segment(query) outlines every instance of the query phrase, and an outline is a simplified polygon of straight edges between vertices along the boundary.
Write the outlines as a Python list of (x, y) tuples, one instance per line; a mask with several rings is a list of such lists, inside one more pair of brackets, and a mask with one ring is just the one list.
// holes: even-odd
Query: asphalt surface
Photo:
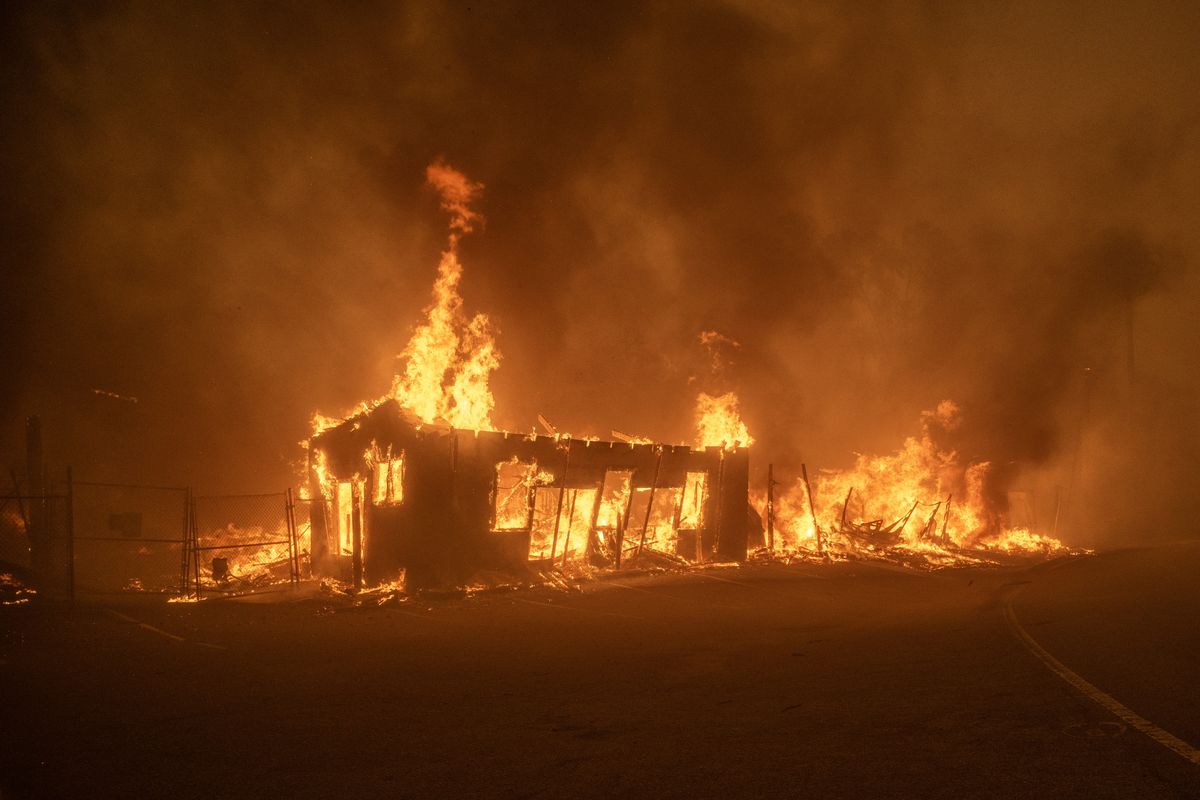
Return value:
[(1046, 667), (1011, 630), (1002, 609), (1010, 601), (1023, 628), (1062, 663), (1143, 717), (1196, 748), (1200, 740), (1200, 544), (1107, 553), (1019, 568), (915, 572), (878, 564), (746, 567), (680, 575), (624, 577), (569, 594), (535, 590), (374, 607), (314, 597), (277, 602), (130, 603), (55, 608), (43, 604), (0, 609), (0, 694), (4, 740), (0, 755), (1, 797), (307, 798), (546, 797), (1200, 797), (1200, 767), (1125, 724)]

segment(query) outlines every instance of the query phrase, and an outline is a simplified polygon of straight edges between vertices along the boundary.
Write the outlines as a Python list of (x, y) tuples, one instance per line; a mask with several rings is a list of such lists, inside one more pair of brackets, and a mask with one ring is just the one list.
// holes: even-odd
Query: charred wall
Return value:
[[(707, 486), (703, 506), (703, 525), (699, 531), (679, 531), (678, 554), (690, 560), (736, 561), (747, 555), (749, 450), (598, 441), (487, 431), (460, 430), (418, 423), (390, 401), (314, 438), (311, 449), (324, 455), (325, 482), (312, 472), (312, 496), (324, 499), (324, 514), (313, 513), (313, 562), (320, 573), (350, 580), (358, 574), (369, 585), (392, 579), (402, 568), (413, 587), (438, 587), (465, 584), (481, 571), (528, 574), (531, 530), (494, 530), (497, 465), (514, 460), (535, 465), (539, 487), (601, 490), (608, 472), (629, 471), (631, 496), (636, 490), (683, 488), (688, 473), (705, 473)], [(332, 547), (332, 486), (345, 481), (353, 482), (361, 542), (350, 559)], [(376, 458), (389, 451), (403, 456), (403, 500), (395, 505), (378, 505), (371, 500)]]

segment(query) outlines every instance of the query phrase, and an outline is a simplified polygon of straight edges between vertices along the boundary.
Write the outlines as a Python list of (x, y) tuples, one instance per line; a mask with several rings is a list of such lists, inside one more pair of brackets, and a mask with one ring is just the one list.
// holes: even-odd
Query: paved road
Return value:
[(5, 742), (0, 754), (2, 797), (732, 797), (1200, 797), (1200, 768), (1125, 725), (1046, 668), (1011, 632), (1001, 611), (1009, 600), (1026, 630), (1065, 664), (1146, 718), (1191, 744), (1200, 746), (1200, 545), (1110, 553), (1026, 569), (958, 570), (926, 574), (871, 564), (749, 568), (684, 575), (622, 578), (572, 595), (526, 592), (355, 610), (319, 599), (273, 604), (214, 602), (189, 605), (3, 609), (0, 674)]

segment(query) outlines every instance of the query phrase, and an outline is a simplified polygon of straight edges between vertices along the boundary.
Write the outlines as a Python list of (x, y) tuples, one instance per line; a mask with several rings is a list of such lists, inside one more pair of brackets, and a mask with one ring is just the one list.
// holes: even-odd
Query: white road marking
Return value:
[(1004, 606), (1004, 616), (1012, 632), (1025, 646), (1034, 655), (1053, 672), (1082, 693), (1129, 725), (1162, 745), (1195, 764), (1200, 765), (1200, 750), (1150, 722), (1086, 680), (1063, 664), (1038, 643), (1019, 623), (1009, 599)]
[(656, 591), (623, 583), (616, 581), (605, 581), (605, 585), (627, 590), (648, 594), (656, 598), (663, 598), (683, 603), (692, 606), (702, 602), (706, 607), (718, 608), (735, 611), (740, 611), (744, 609), (733, 606), (710, 602), (705, 600), (698, 600), (676, 596), (663, 591)]
[(404, 609), (391, 608), (385, 606), (390, 612), (412, 617), (438, 624), (444, 624), (461, 625), (465, 623), (461, 620), (453, 619), (449, 618), (444, 615), (436, 615), (432, 612), (421, 613)]
[(700, 571), (693, 573), (699, 577), (717, 581), (727, 583), (743, 586), (749, 588), (758, 588), (746, 582), (725, 578)]
[(598, 610), (563, 604), (554, 604), (545, 602), (529, 600), (521, 598), (513, 598), (515, 602), (559, 610), (563, 610), (635, 620), (643, 620), (642, 617)]
[(188, 640), (183, 637), (167, 632), (143, 622), (111, 609), (105, 608), (109, 613), (122, 620), (159, 635), (174, 641), (187, 643), (212, 649), (225, 650), (224, 646), (202, 642), (193, 642)]

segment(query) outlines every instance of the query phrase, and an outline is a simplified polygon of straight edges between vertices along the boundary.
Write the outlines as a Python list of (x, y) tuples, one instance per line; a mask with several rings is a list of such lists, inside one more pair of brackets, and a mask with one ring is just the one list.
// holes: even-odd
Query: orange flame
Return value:
[(489, 384), (490, 373), (499, 366), (499, 357), (488, 316), (479, 313), (466, 322), (458, 289), (463, 272), (456, 250), (460, 236), (473, 230), (475, 223), (483, 218), (468, 205), (481, 193), (483, 186), (470, 180), (452, 167), (440, 162), (427, 167), (427, 182), (440, 192), (442, 209), (452, 214), (447, 248), (442, 255), (433, 289), (434, 301), (427, 310), (425, 322), (417, 328), (402, 354), (405, 364), (404, 373), (395, 375), (390, 395), (425, 422), (444, 421), (457, 428), (492, 429), (491, 414), (495, 407)]
[(751, 445), (754, 441), (740, 416), (739, 401), (736, 393), (730, 392), (720, 395), (711, 395), (702, 392), (698, 395), (695, 410), (695, 439), (697, 446), (743, 447)]
[[(739, 399), (735, 392), (729, 391), (722, 394), (710, 394), (702, 391), (697, 397), (694, 413), (695, 444), (700, 447), (715, 446), (726, 448), (751, 445), (754, 441), (740, 416)], [(724, 382), (723, 374), (731, 363), (731, 355), (742, 347), (738, 342), (716, 331), (702, 331), (697, 339), (709, 354), (711, 379)]]
[(314, 414), (311, 426), (314, 435), (336, 426), (349, 417), (372, 409), (387, 399), (394, 399), (425, 423), (442, 422), (459, 428), (494, 429), (491, 417), (495, 405), (489, 384), (490, 375), (499, 366), (500, 357), (490, 319), (483, 313), (466, 319), (459, 289), (463, 268), (458, 257), (458, 244), (462, 236), (473, 231), (484, 219), (471, 206), (480, 196), (484, 187), (439, 160), (426, 168), (426, 182), (438, 192), (441, 208), (450, 215), (447, 246), (440, 259), (433, 289), (433, 300), (425, 312), (425, 319), (415, 330), (401, 354), (404, 366), (394, 377), (388, 394), (372, 402), (362, 402), (339, 417)]
[[(846, 470), (823, 470), (812, 482), (814, 508), (810, 506), (802, 481), (775, 497), (775, 545), (782, 550), (816, 548), (814, 518), (832, 549), (848, 551), (894, 547), (947, 554), (952, 550), (972, 548), (1010, 552), (1062, 552), (1065, 548), (1057, 540), (1022, 529), (1006, 527), (1002, 512), (990, 507), (985, 494), (991, 463), (985, 462), (963, 465), (956, 451), (942, 449), (934, 439), (933, 425), (952, 432), (961, 422), (959, 407), (947, 400), (922, 415), (923, 431), (920, 437), (908, 437), (898, 452), (881, 456), (858, 455), (854, 465)], [(755, 497), (756, 505), (765, 506), (765, 495)]]

